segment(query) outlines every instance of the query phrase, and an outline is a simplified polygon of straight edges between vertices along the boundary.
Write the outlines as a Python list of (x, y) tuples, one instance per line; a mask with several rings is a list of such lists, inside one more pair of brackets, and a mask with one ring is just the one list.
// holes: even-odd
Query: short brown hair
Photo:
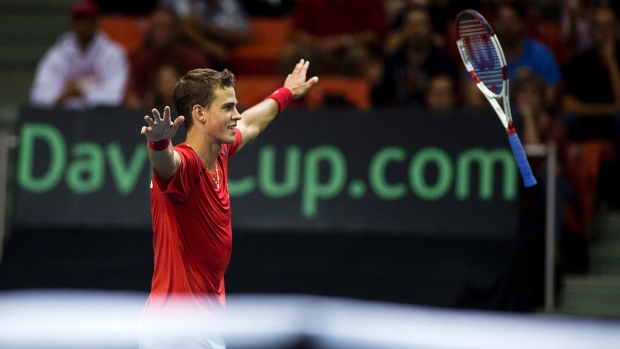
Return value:
[(209, 108), (215, 97), (215, 88), (223, 89), (234, 86), (234, 74), (226, 69), (220, 72), (210, 69), (192, 69), (178, 81), (173, 92), (173, 98), (175, 106), (179, 115), (185, 116), (185, 128), (189, 131), (193, 125), (191, 114), (193, 106), (197, 104)]

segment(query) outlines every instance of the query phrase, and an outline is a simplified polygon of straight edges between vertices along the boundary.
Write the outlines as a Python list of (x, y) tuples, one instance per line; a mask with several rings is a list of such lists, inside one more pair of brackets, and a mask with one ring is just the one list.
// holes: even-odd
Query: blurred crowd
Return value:
[[(208, 67), (220, 70), (240, 68), (231, 63), (236, 51), (254, 41), (251, 23), (254, 18), (291, 18), (288, 41), (282, 44), (270, 74), (286, 73), (302, 57), (311, 61), (311, 75), (331, 75), (362, 79), (371, 86), (368, 98), (374, 108), (424, 108), (443, 110), (465, 107), (488, 108), (487, 103), (464, 73), (454, 42), (454, 18), (459, 11), (467, 8), (476, 9), (487, 18), (498, 35), (506, 56), (513, 85), (530, 72), (543, 79), (545, 111), (555, 113), (563, 111), (573, 114), (563, 118), (571, 134), (578, 133), (574, 116), (583, 114), (610, 115), (614, 114), (617, 95), (615, 81), (618, 2), (602, 0), (335, 0), (171, 0), (124, 2), (109, 0), (80, 0), (71, 7), (71, 27), (41, 60), (31, 92), (32, 104), (43, 107), (58, 106), (72, 107), (115, 106), (143, 107), (170, 102), (172, 82), (193, 68)], [(130, 51), (107, 36), (105, 30), (98, 27), (98, 21), (102, 16), (123, 15), (143, 17), (143, 38), (140, 48)], [(246, 61), (241, 74), (264, 74), (264, 70), (252, 72), (252, 61)], [(521, 99), (515, 94), (514, 103), (517, 112), (530, 103), (516, 103)], [(597, 128), (611, 129), (589, 124), (587, 136)], [(582, 84), (584, 80), (598, 79), (595, 84)]]
[[(491, 108), (463, 69), (455, 44), (454, 19), (459, 11), (470, 8), (481, 12), (495, 30), (506, 56), (511, 84), (511, 101), (520, 136), (525, 145), (555, 143), (558, 147), (559, 184), (557, 190), (559, 236), (588, 241), (597, 203), (601, 163), (609, 159), (614, 177), (619, 173), (615, 154), (620, 154), (620, 52), (618, 48), (620, 1), (602, 0), (174, 0), (147, 1), (77, 0), (70, 10), (70, 30), (61, 36), (40, 61), (30, 95), (32, 105), (42, 107), (87, 108), (101, 106), (120, 106), (138, 108), (172, 105), (172, 90), (178, 78), (194, 68), (231, 69), (240, 78), (244, 75), (278, 75), (289, 70), (301, 57), (312, 61), (310, 75), (341, 77), (345, 81), (361, 81), (368, 86), (365, 97), (372, 108), (391, 109), (431, 110), (439, 115), (460, 108), (485, 110)], [(267, 49), (269, 38), (259, 45), (252, 24), (256, 18), (275, 21), (286, 19), (290, 21), (285, 41), (278, 47), (275, 58), (259, 67), (258, 56), (239, 64), (238, 52), (252, 45)], [(144, 36), (139, 48), (130, 53), (122, 44), (111, 39), (99, 25), (101, 16), (124, 15), (142, 19)], [(542, 212), (539, 196), (546, 185), (544, 160), (531, 158), (531, 163), (539, 179), (541, 190), (524, 195), (533, 199), (523, 207), (534, 213)], [(341, 96), (324, 95), (320, 105), (360, 107), (346, 99), (346, 90)], [(620, 197), (620, 191), (612, 185), (606, 189), (611, 202)], [(578, 263), (572, 268), (578, 271), (588, 267)], [(273, 32), (274, 41), (284, 33)]]

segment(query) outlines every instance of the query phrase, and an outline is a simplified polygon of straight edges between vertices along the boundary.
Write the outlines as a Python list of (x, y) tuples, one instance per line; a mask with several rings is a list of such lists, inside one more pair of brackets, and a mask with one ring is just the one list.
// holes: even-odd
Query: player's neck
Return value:
[(192, 134), (188, 134), (187, 138), (185, 143), (190, 146), (202, 161), (205, 166), (211, 171), (215, 170), (218, 155), (221, 149), (221, 144), (218, 143), (204, 137), (197, 137)]

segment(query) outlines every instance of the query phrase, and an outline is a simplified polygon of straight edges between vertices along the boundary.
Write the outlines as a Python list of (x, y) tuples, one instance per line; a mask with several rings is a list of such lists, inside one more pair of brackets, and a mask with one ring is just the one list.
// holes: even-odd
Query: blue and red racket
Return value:
[[(455, 24), (457, 39), (456, 43), (464, 64), (471, 77), (496, 112), (507, 132), (509, 141), (526, 188), (537, 184), (520, 141), (513, 124), (509, 98), (509, 77), (505, 58), (497, 37), (489, 24), (481, 14), (473, 10), (464, 10), (457, 15)], [(498, 102), (499, 98), (503, 100), (503, 110)]]

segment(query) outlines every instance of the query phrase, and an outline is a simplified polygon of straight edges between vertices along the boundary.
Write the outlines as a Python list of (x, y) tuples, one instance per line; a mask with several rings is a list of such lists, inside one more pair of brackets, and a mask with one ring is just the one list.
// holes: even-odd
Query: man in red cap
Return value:
[(99, 4), (92, 0), (77, 0), (71, 8), (71, 30), (60, 37), (39, 62), (30, 94), (31, 104), (38, 107), (65, 107), (75, 109), (103, 106), (118, 106), (122, 105), (128, 78), (129, 67), (124, 49), (112, 41), (99, 31), (97, 21), (100, 14)]
[(97, 18), (100, 14), (100, 9), (98, 4), (93, 0), (80, 0), (76, 2), (72, 5), (71, 13), (73, 18)]

